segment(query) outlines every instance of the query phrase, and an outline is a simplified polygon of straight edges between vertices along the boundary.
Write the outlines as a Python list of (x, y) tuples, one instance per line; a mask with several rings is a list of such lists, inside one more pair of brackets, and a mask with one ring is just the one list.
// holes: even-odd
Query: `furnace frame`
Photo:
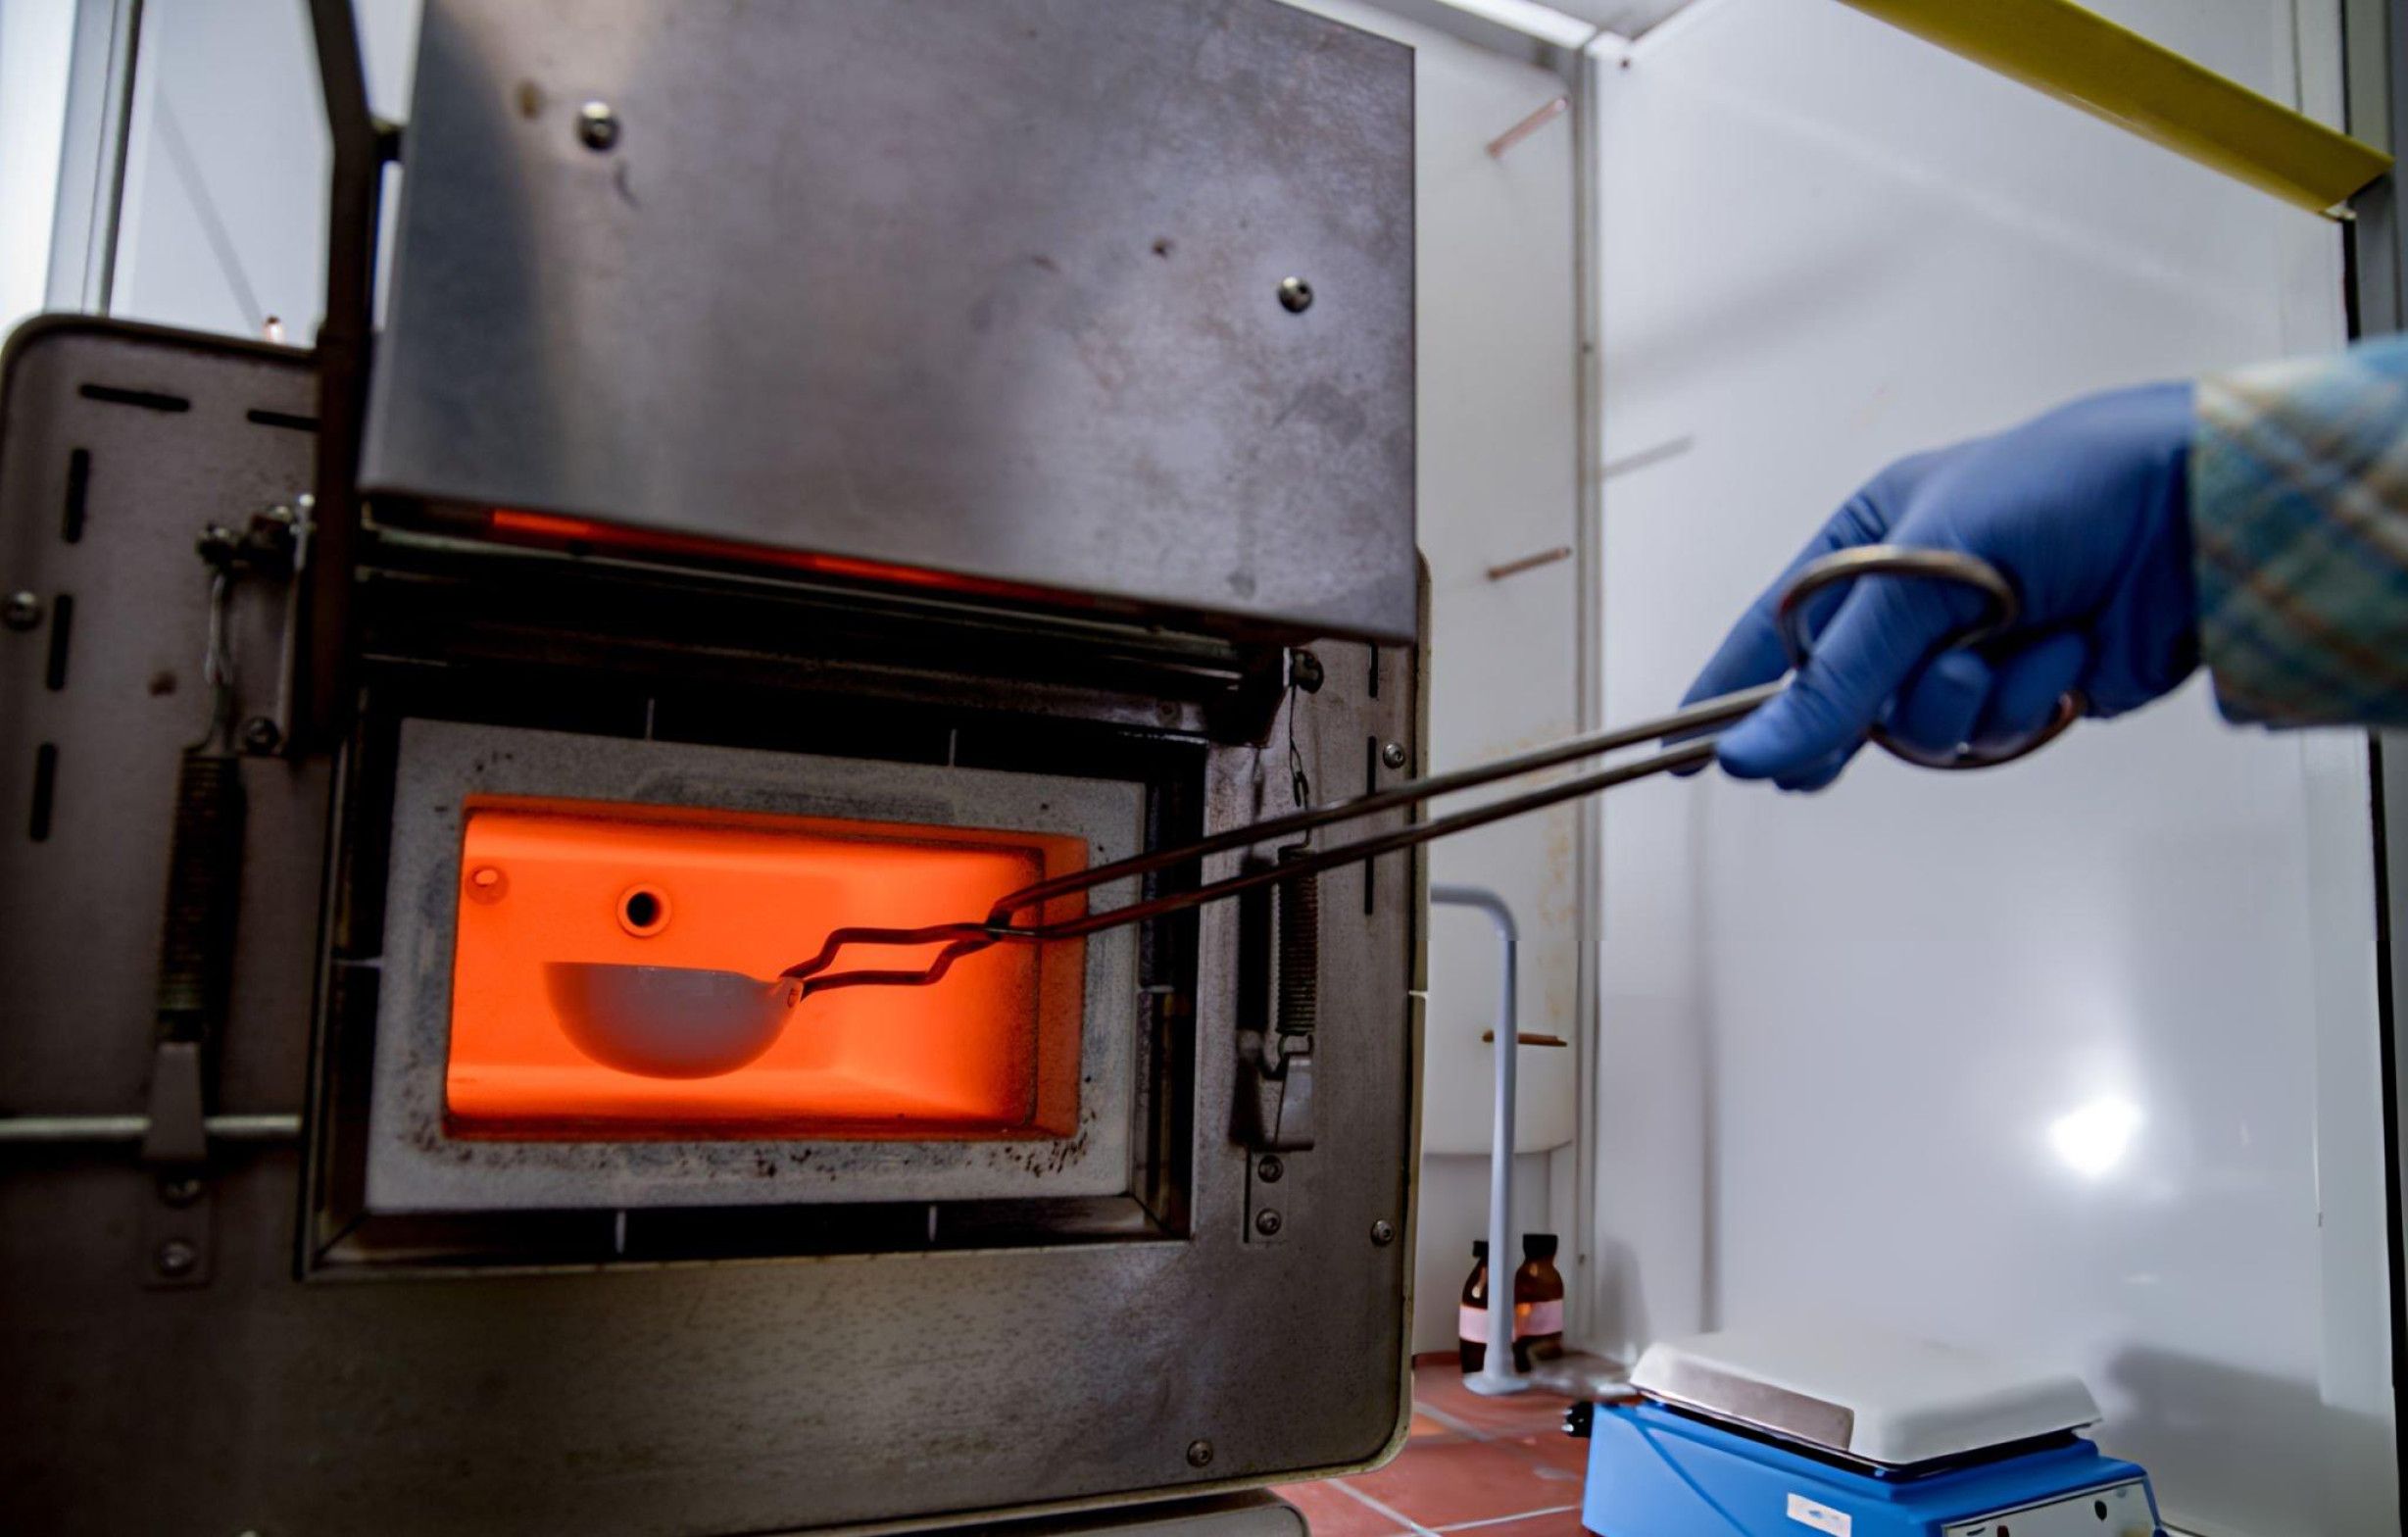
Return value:
[[(909, 107), (1011, 91), (1084, 166), (1030, 248), (1024, 194), (991, 226), (939, 219), (929, 275), (872, 273), (910, 327), (966, 318), (935, 300), (979, 272), (1049, 302), (993, 311), (1004, 369), (954, 392), (977, 432), (925, 431), (931, 391), (901, 389), (863, 503), (961, 515), (882, 566), (866, 532), (800, 522), (780, 434), (834, 419), (823, 398), (703, 409), (767, 329), (682, 351), (708, 369), (679, 422), (604, 404), (681, 343), (676, 306), (608, 304), (592, 322), (671, 322), (619, 357), (508, 382), (418, 374), (469, 434), (550, 402), (618, 423), (609, 444), (688, 455), (658, 526), (703, 539), (677, 548), (601, 536), (505, 544), (494, 511), (626, 516), (612, 496), (516, 497), (396, 463), (361, 497), (367, 364), (420, 362), (437, 254), (416, 241), (391, 275), (395, 324), (371, 330), (378, 174), (405, 143), (369, 117), (348, 6), (313, 4), (334, 141), (326, 319), (316, 354), (96, 322), (21, 328), (0, 364), (0, 530), (28, 588), (79, 600), (65, 684), (44, 681), (43, 645), (0, 645), (0, 792), (56, 811), (0, 842), (0, 888), (37, 911), (0, 938), (14, 996), (0, 1088), (20, 1120), (145, 1124), (148, 1143), (21, 1148), (0, 1178), (0, 1343), (16, 1414), (0, 1455), (13, 1505), (74, 1529), (680, 1532), (896, 1531), (1176, 1499), (1364, 1466), (1401, 1444), (1412, 1265), (1421, 862), (1400, 851), (1321, 875), (1309, 1068), (1266, 1076), (1262, 904), (1218, 903), (1135, 929), (1128, 1194), (596, 1208), (370, 1213), (364, 1202), (380, 994), (399, 980), (386, 903), (402, 736), (419, 719), (755, 751), (1140, 784), (1143, 848), (1158, 849), (1409, 779), (1424, 760), (1413, 516), (1411, 62), (1405, 49), (1260, 0), (994, 0), (934, 6), (985, 43), (936, 52), (907, 9), (813, 4), (836, 26), (892, 25), (858, 57)], [(566, 242), (531, 241), (547, 295), (614, 267), (600, 214), (686, 266), (708, 231), (670, 206), (659, 157), (676, 150), (717, 186), (825, 96), (789, 87), (689, 98), (739, 110), (738, 132), (700, 135), (665, 95), (698, 62), (661, 46), (565, 59), (543, 36), (479, 63), (439, 46), (469, 34), (436, 17), (409, 128), (410, 224), (445, 200), (444, 136), (481, 120), (553, 163)], [(235, 735), (207, 766), (249, 799), (239, 856), (214, 859), (211, 903), (164, 904), (196, 699), (188, 684), (207, 640), (213, 524), (258, 522), (273, 554), (232, 586)], [(224, 999), (199, 1039), (161, 1034), (149, 958), (199, 907), (238, 916)], [(566, 14), (580, 49), (665, 17), (692, 42), (698, 7), (630, 3)], [(771, 207), (835, 240), (834, 185), (719, 205), (747, 222)], [(578, 137), (580, 103), (609, 96), (626, 116), (614, 160)], [(1125, 355), (1133, 390), (1103, 398), (1048, 381)], [(1087, 451), (1106, 425), (1114, 455), (1151, 446), (1169, 482)], [(1036, 479), (987, 475), (975, 445), (1025, 458)], [(784, 318), (779, 285), (712, 284)], [(1052, 89), (997, 71), (1006, 56), (1059, 72)], [(1265, 1091), (1312, 1108), (1263, 1133)], [(1193, 867), (1148, 876), (1149, 895), (1198, 879)], [(993, 262), (963, 248), (975, 226), (1003, 241)], [(763, 275), (810, 284), (781, 248)], [(911, 498), (933, 473), (962, 494)], [(1173, 109), (1193, 135), (1148, 132)], [(472, 182), (502, 161), (451, 160)], [(1210, 205), (1155, 197), (1192, 182)]]

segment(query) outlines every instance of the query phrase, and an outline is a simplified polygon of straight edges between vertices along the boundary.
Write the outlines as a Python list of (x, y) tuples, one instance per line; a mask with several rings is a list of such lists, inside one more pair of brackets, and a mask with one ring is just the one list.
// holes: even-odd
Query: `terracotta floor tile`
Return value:
[(1416, 1359), (1415, 1407), (1405, 1447), (1389, 1466), (1368, 1475), (1282, 1486), (1279, 1492), (1303, 1512), (1316, 1537), (1415, 1537), (1413, 1528), (1431, 1531), (1472, 1524), (1465, 1537), (1576, 1537), (1588, 1444), (1561, 1435), (1562, 1398), (1539, 1392), (1486, 1399), (1464, 1388), (1455, 1358), (1451, 1353)]
[(1589, 1462), (1590, 1441), (1566, 1436), (1557, 1428), (1546, 1432), (1499, 1437), (1499, 1441), (1547, 1465), (1570, 1472), (1576, 1476), (1585, 1476)]
[(1454, 1423), (1484, 1433), (1532, 1434), (1559, 1429), (1567, 1399), (1537, 1391), (1493, 1398), (1472, 1393), (1452, 1372), (1418, 1371), (1415, 1375), (1415, 1407), (1431, 1413), (1444, 1423)]
[(1394, 1537), (1409, 1530), (1404, 1522), (1381, 1514), (1339, 1489), (1334, 1480), (1294, 1483), (1275, 1487), (1274, 1492), (1297, 1508), (1304, 1515), (1312, 1537)]
[(1464, 1537), (1585, 1537), (1578, 1509), (1555, 1511), (1521, 1517), (1511, 1520), (1482, 1525), (1464, 1530)]
[(1424, 1391), (1443, 1401), (1456, 1399), (1489, 1404), (1508, 1404), (1531, 1401), (1562, 1403), (1560, 1395), (1536, 1387), (1521, 1393), (1493, 1398), (1473, 1392), (1456, 1363), (1450, 1358), (1440, 1362), (1417, 1365), (1412, 1375), (1418, 1391)]
[(1351, 1486), (1421, 1526), (1434, 1527), (1513, 1515), (1579, 1502), (1579, 1476), (1540, 1463), (1512, 1447), (1482, 1442), (1452, 1441), (1410, 1447), (1385, 1469), (1348, 1479)]
[(1478, 1440), (1490, 1438), (1490, 1430), (1464, 1417), (1451, 1406), (1429, 1402), (1417, 1398), (1414, 1407), (1414, 1421), (1418, 1423), (1426, 1421), (1458, 1438)]
[(1412, 1376), (1416, 1398), (1441, 1403), (1476, 1398), (1465, 1385), (1461, 1374), (1451, 1360), (1416, 1363)]
[(1526, 1395), (1501, 1405), (1493, 1400), (1486, 1417), (1475, 1417), (1470, 1421), (1491, 1432), (1514, 1436), (1560, 1435), (1567, 1402), (1559, 1399), (1540, 1400), (1537, 1395)]
[(1553, 1495), (1550, 1504), (1579, 1503), (1585, 1488), (1586, 1466), (1585, 1463), (1567, 1466), (1560, 1463), (1542, 1461), (1537, 1463), (1539, 1479), (1552, 1487)]

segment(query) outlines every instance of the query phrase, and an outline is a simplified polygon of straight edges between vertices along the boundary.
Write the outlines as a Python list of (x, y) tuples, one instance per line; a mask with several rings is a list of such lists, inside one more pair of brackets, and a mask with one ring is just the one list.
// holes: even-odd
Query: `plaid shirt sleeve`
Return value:
[(2223, 712), (2232, 719), (2272, 725), (2408, 724), (2408, 338), (2388, 338), (2335, 356), (2269, 365), (2200, 381), (2195, 398), (2197, 424), (2188, 468), (2200, 641)]

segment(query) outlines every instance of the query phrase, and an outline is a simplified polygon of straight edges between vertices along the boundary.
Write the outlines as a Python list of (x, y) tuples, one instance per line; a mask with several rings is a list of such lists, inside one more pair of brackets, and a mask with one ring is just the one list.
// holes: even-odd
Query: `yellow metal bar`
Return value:
[(1846, 4), (2296, 205), (2320, 212), (2333, 210), (2390, 169), (2391, 157), (2246, 88), (2069, 0), (1845, 0)]

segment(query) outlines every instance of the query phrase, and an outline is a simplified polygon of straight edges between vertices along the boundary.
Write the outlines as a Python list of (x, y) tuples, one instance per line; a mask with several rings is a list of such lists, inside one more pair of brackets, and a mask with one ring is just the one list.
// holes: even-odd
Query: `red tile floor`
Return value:
[(1581, 1537), (1580, 1510), (1588, 1443), (1565, 1436), (1560, 1424), (1568, 1400), (1537, 1389), (1504, 1398), (1483, 1398), (1464, 1389), (1454, 1355), (1418, 1356), (1413, 1366), (1414, 1410), (1406, 1447), (1391, 1463), (1373, 1473), (1280, 1486), (1277, 1492), (1303, 1512), (1315, 1537), (1429, 1537), (1435, 1533), (1476, 1532), (1479, 1537)]

